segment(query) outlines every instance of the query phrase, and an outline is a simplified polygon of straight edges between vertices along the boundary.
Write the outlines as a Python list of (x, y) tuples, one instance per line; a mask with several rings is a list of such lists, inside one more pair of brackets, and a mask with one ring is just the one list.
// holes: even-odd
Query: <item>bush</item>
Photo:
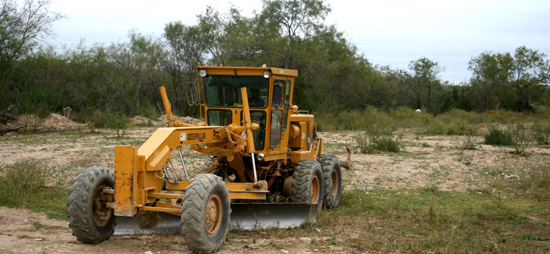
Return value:
[(16, 206), (36, 195), (40, 194), (44, 189), (47, 182), (48, 170), (46, 167), (39, 165), (37, 161), (32, 160), (30, 161), (23, 161), (10, 165), (0, 165), (0, 205), (7, 205)]
[(535, 141), (539, 144), (543, 145), (547, 145), (550, 144), (550, 124), (546, 123), (544, 124), (540, 123), (536, 123), (533, 127), (533, 131), (534, 133), (533, 137)]
[(95, 116), (93, 120), (93, 128), (104, 128), (116, 130), (117, 138), (120, 138), (124, 136), (131, 123), (131, 119), (130, 119), (123, 114), (119, 113), (113, 113), (109, 111), (105, 113), (95, 112)]
[(384, 137), (378, 137), (373, 139), (373, 144), (375, 148), (375, 150), (380, 151), (393, 152), (395, 153), (400, 151), (400, 147), (401, 145), (399, 141), (390, 137), (382, 136)]
[(459, 141), (458, 145), (458, 149), (463, 150), (476, 150), (478, 149), (478, 145), (473, 141), (471, 136), (466, 136), (468, 137), (464, 139), (460, 141)]
[(489, 130), (489, 133), (484, 136), (485, 138), (485, 142), (483, 143), (490, 145), (497, 145), (510, 146), (514, 144), (511, 133), (508, 132), (504, 130), (501, 130), (495, 127), (491, 127)]
[(368, 154), (378, 152), (400, 152), (401, 144), (398, 139), (399, 138), (393, 139), (392, 135), (393, 129), (390, 127), (385, 127), (379, 128), (375, 125), (368, 130), (362, 134), (356, 136), (355, 139), (361, 153)]

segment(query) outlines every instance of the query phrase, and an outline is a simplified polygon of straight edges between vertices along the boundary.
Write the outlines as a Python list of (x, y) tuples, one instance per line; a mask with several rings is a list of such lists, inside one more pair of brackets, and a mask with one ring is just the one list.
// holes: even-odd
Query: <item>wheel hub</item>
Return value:
[(319, 200), (320, 195), (319, 194), (319, 180), (317, 176), (315, 175), (314, 175), (312, 180), (311, 187), (311, 201), (313, 204), (317, 204)]
[(336, 170), (337, 169), (333, 169), (331, 173), (331, 193), (332, 197), (336, 197), (338, 193), (338, 185), (339, 183), (338, 174)]
[(110, 219), (112, 215), (112, 209), (107, 208), (107, 203), (112, 202), (113, 200), (113, 195), (107, 194), (103, 191), (110, 187), (104, 185), (99, 186), (94, 194), (93, 201), (93, 218), (96, 225), (102, 227), (106, 225)]
[(206, 206), (205, 215), (205, 227), (208, 234), (208, 235), (212, 236), (216, 234), (220, 226), (222, 211), (220, 198), (216, 195), (212, 194), (208, 199)]

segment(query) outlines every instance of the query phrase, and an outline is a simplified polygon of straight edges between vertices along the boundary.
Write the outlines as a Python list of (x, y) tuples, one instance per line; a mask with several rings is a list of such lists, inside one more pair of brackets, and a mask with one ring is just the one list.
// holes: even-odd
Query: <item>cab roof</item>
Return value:
[(270, 71), (272, 75), (288, 76), (295, 77), (299, 76), (297, 70), (286, 69), (273, 67), (237, 67), (225, 66), (221, 67), (217, 66), (198, 66), (196, 70), (206, 70), (208, 74), (221, 75), (262, 75), (265, 70)]

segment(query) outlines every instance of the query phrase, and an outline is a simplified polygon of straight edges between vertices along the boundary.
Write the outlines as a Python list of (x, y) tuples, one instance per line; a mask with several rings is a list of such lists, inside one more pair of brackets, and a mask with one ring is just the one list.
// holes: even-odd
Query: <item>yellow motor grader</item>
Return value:
[[(69, 192), (68, 207), (68, 216), (73, 234), (80, 241), (87, 243), (98, 243), (108, 239), (113, 234), (162, 233), (181, 232), (190, 250), (198, 252), (216, 252), (222, 247), (229, 229), (254, 229), (266, 227), (295, 227), (308, 220), (313, 221), (322, 208), (333, 208), (338, 206), (341, 192), (341, 171), (338, 158), (333, 155), (323, 155), (323, 140), (317, 136), (314, 120), (314, 116), (292, 104), (294, 80), (299, 73), (295, 70), (266, 67), (212, 67), (200, 66), (196, 83), (188, 84), (187, 91), (188, 104), (200, 107), (201, 122), (195, 125), (183, 123), (172, 116), (171, 106), (164, 87), (160, 88), (167, 118), (167, 127), (158, 129), (141, 147), (115, 146), (114, 174), (104, 168), (94, 167), (83, 169), (76, 177)], [(190, 178), (181, 150), (184, 146), (210, 156), (202, 172)], [(176, 167), (171, 160), (181, 160), (181, 167)]]

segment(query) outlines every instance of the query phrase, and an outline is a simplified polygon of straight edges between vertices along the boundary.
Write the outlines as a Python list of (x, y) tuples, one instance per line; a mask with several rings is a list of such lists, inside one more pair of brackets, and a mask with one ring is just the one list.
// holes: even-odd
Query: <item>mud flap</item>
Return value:
[[(297, 227), (308, 221), (315, 222), (316, 218), (316, 206), (308, 203), (255, 203), (247, 204), (235, 203), (230, 205), (232, 206), (230, 230), (254, 230), (266, 228), (290, 228)], [(114, 234), (119, 235), (146, 234), (155, 234), (153, 233), (168, 234), (177, 233), (181, 232), (180, 217), (172, 214), (151, 212), (142, 212), (133, 217), (117, 217), (117, 223)]]

